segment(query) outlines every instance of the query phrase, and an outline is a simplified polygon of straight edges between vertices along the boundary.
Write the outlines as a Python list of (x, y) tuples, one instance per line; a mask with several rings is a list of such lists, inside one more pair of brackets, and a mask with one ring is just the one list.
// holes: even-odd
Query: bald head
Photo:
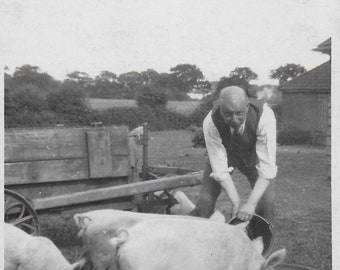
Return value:
[(225, 88), (221, 90), (218, 101), (220, 109), (221, 114), (227, 124), (236, 129), (240, 127), (244, 123), (248, 109), (248, 98), (245, 92), (242, 88), (235, 86), (231, 86)]
[(246, 94), (244, 90), (242, 88), (235, 86), (229, 86), (231, 87), (227, 87), (221, 90), (219, 97), (219, 100), (220, 104), (231, 104), (239, 106), (241, 105), (245, 105), (248, 103), (248, 99)]

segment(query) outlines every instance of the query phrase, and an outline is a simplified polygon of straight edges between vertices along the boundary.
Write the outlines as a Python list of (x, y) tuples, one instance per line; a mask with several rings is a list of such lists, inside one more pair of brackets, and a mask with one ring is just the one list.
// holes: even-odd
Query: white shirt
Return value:
[[(259, 121), (256, 133), (257, 137), (256, 146), (256, 151), (259, 161), (256, 167), (260, 176), (266, 179), (271, 179), (275, 178), (277, 173), (276, 158), (276, 121), (274, 113), (270, 107), (265, 103), (263, 106), (263, 112)], [(211, 116), (212, 112), (210, 111), (203, 122), (203, 130), (207, 149), (209, 158), (213, 173), (220, 174), (229, 174), (228, 169), (228, 159), (225, 147), (223, 145), (219, 132), (214, 124)], [(244, 123), (239, 130), (242, 134), (244, 130)]]

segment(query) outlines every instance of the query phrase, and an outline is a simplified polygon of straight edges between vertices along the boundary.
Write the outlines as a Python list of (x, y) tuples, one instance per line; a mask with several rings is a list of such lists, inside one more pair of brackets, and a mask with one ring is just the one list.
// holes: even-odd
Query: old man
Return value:
[[(214, 211), (216, 201), (222, 189), (226, 192), (232, 203), (232, 215), (244, 221), (250, 220), (255, 213), (263, 217), (273, 224), (274, 218), (274, 179), (277, 173), (276, 158), (276, 121), (274, 113), (266, 103), (256, 100), (250, 102), (244, 90), (240, 87), (230, 86), (221, 90), (219, 97), (203, 122), (203, 128), (208, 155), (207, 161), (205, 166), (201, 189), (198, 201), (191, 215), (205, 217), (209, 217)], [(231, 176), (232, 168), (237, 169), (247, 177), (252, 189), (246, 201), (242, 203)]]

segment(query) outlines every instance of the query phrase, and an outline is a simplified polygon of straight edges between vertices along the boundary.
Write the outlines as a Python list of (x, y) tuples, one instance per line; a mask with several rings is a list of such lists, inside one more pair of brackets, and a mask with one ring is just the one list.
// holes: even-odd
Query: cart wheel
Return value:
[(4, 219), (6, 223), (10, 223), (19, 228), (32, 235), (39, 235), (39, 226), (37, 213), (27, 199), (23, 196), (13, 191), (4, 188), (5, 197), (4, 214)]

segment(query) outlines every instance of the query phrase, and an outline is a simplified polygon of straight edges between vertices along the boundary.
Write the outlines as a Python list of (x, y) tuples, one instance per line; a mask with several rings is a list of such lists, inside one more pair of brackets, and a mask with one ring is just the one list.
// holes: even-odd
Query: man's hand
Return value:
[(247, 221), (251, 219), (255, 213), (256, 204), (253, 204), (248, 202), (242, 205), (237, 213), (237, 216), (240, 220)]
[(247, 221), (251, 219), (255, 213), (255, 209), (259, 200), (260, 200), (262, 196), (270, 182), (270, 181), (260, 176), (259, 176), (251, 193), (246, 203), (240, 207), (240, 208), (237, 215), (238, 218), (244, 221)]
[(232, 206), (232, 210), (231, 217), (232, 218), (236, 216), (237, 216), (237, 214), (239, 210), (239, 205), (238, 204), (236, 205), (233, 204)]

